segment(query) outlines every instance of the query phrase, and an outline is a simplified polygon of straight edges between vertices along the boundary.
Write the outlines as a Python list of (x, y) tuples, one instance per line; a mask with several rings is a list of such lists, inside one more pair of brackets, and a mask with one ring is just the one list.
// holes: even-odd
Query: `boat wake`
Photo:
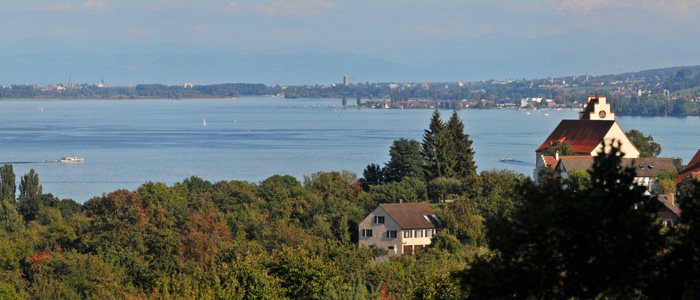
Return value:
[(13, 165), (18, 164), (29, 164), (48, 163), (57, 163), (60, 161), (56, 160), (46, 160), (44, 161), (25, 161), (7, 162), (0, 162), (0, 165), (11, 164)]
[(500, 162), (503, 163), (512, 165), (527, 166), (534, 166), (534, 164), (520, 160), (509, 158), (504, 158), (506, 159), (501, 159)]

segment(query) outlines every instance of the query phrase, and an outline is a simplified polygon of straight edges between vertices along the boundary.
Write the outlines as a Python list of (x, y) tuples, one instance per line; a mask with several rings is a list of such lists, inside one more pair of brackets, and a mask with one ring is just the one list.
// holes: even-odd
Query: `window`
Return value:
[(383, 224), (385, 220), (385, 217), (383, 216), (375, 216), (374, 219), (374, 223), (379, 224)]
[(393, 230), (388, 230), (387, 233), (387, 238), (396, 238), (397, 236), (397, 231)]
[(410, 230), (406, 230), (408, 231), (404, 231), (404, 238), (411, 238), (413, 237), (412, 233), (414, 232)]
[(362, 232), (362, 237), (372, 237), (372, 230), (370, 229), (363, 229)]
[(423, 234), (421, 233), (423, 233), (422, 230), (415, 230), (414, 233), (414, 237), (419, 238), (420, 236), (421, 238)]

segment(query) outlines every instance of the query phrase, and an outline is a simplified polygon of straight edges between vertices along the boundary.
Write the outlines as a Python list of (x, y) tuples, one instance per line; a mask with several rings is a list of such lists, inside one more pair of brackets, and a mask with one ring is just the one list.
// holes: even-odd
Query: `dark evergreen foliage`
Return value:
[(656, 219), (656, 201), (644, 195), (644, 188), (633, 185), (634, 169), (620, 169), (621, 154), (615, 145), (610, 154), (600, 153), (596, 158), (589, 189), (575, 192), (564, 188), (557, 181), (547, 181), (541, 187), (528, 180), (520, 190), (521, 202), (509, 220), (487, 221), (487, 235), (492, 249), (498, 251), (499, 255), (491, 260), (480, 259), (472, 267), (459, 275), (469, 288), (470, 294), (478, 298), (540, 298), (551, 299), (612, 297), (617, 298), (636, 298), (651, 281), (656, 256), (663, 248), (663, 242), (659, 232), (660, 226)]

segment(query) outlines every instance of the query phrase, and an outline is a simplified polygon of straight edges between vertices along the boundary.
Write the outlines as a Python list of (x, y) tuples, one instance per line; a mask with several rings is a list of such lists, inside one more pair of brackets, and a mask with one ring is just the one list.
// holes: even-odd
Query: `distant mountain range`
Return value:
[[(104, 80), (107, 86), (147, 83), (180, 84), (184, 83), (203, 84), (233, 82), (290, 85), (340, 83), (346, 74), (358, 82), (447, 82), (513, 78), (530, 79), (588, 74), (601, 75), (675, 66), (700, 64), (697, 47), (684, 47), (633, 36), (606, 38), (587, 32), (580, 31), (567, 34), (532, 39), (516, 38), (498, 35), (488, 35), (466, 42), (443, 41), (426, 47), (418, 47), (393, 54), (369, 55), (352, 54), (322, 46), (311, 46), (263, 52), (245, 51), (232, 47), (211, 48), (174, 44), (146, 44), (133, 46), (97, 45), (75, 45), (47, 46), (54, 44), (44, 41), (30, 41), (14, 45), (0, 44), (0, 64), (4, 70), (0, 74), (0, 85), (19, 84), (33, 84), (40, 85), (66, 83), (71, 74), (76, 83), (96, 84)], [(673, 48), (673, 55), (668, 54), (668, 48)], [(39, 43), (45, 46), (34, 47)]]

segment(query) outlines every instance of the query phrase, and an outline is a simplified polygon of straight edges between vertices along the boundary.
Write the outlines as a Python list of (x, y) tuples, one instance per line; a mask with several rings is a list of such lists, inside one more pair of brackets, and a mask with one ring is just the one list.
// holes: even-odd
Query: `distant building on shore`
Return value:
[(347, 75), (345, 75), (343, 79), (344, 84), (345, 86), (349, 86), (350, 84), (350, 77)]
[(68, 88), (77, 88), (77, 86), (74, 82), (72, 78), (72, 73), (69, 78), (69, 80), (66, 86)]

